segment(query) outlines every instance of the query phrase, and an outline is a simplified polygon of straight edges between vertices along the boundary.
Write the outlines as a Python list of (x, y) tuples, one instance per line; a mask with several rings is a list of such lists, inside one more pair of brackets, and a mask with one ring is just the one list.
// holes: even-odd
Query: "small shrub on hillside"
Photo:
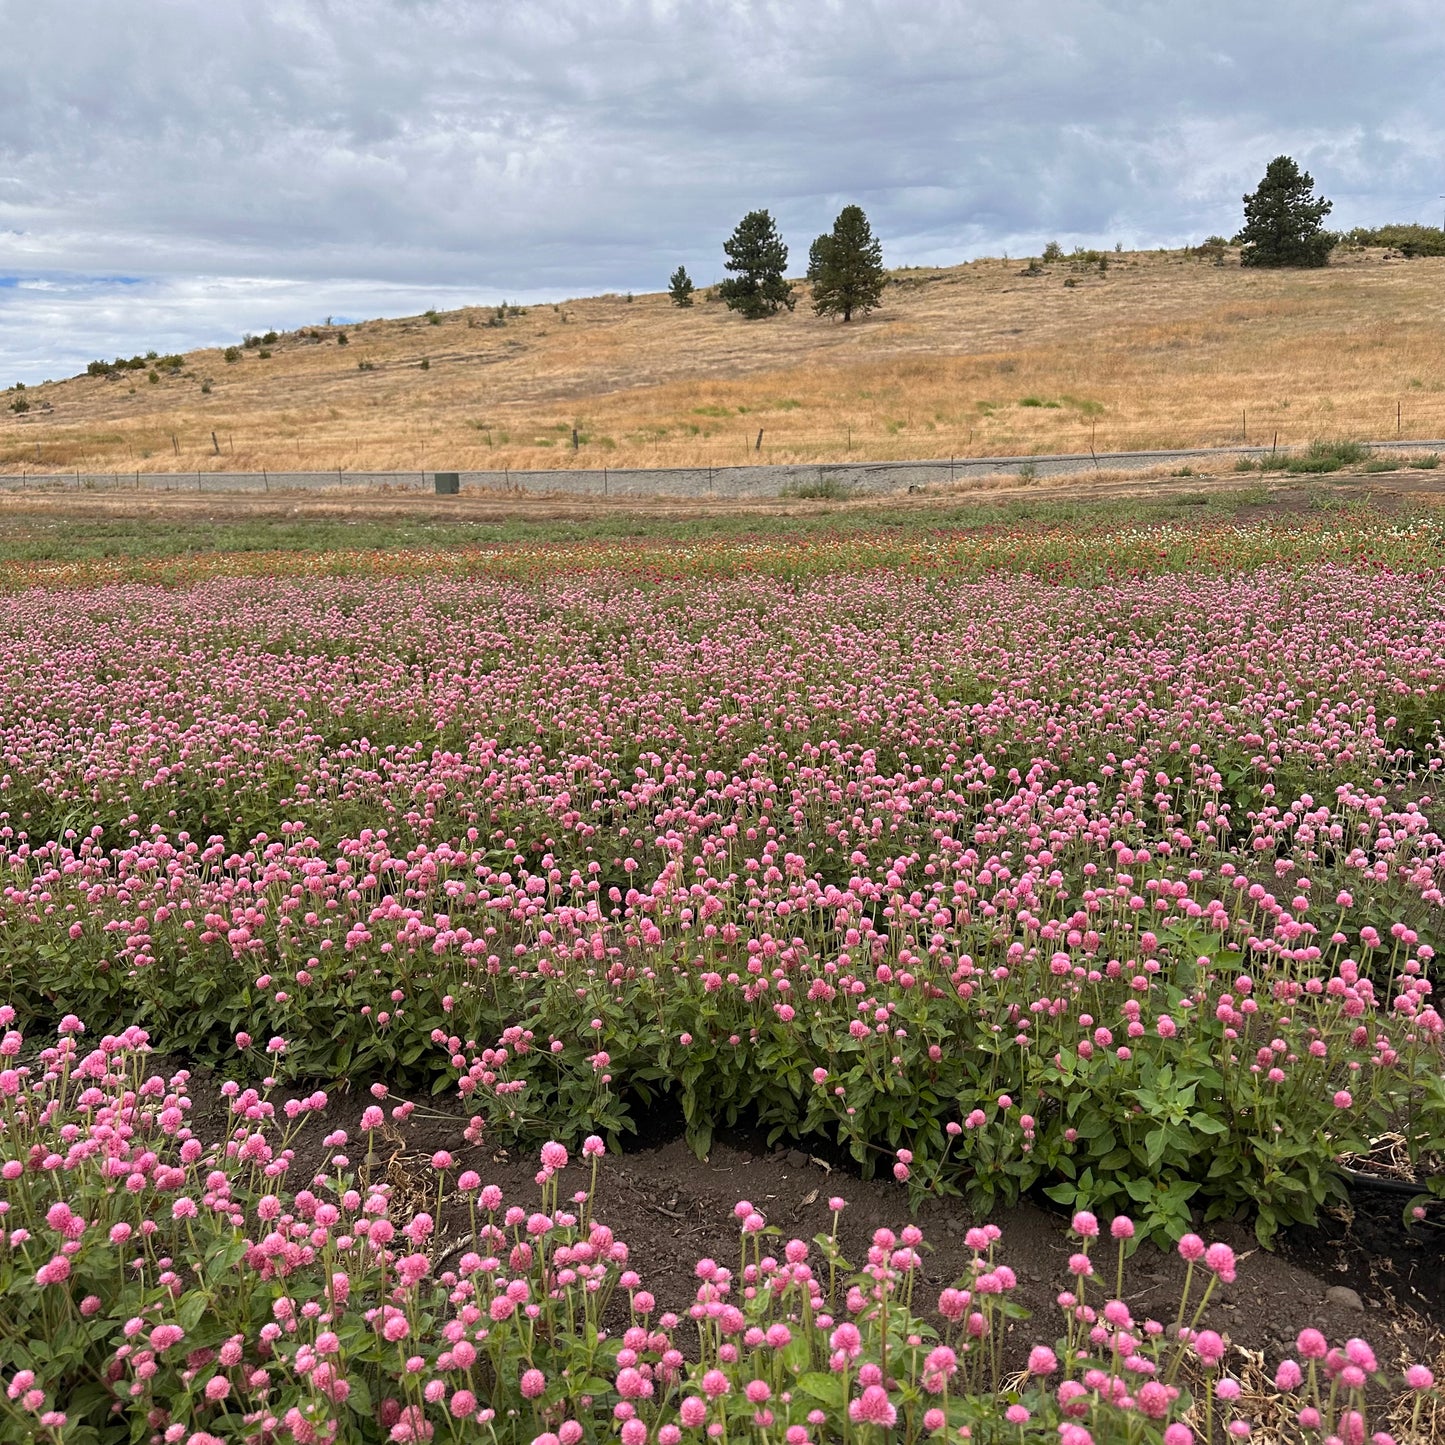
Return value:
[(1064, 254), (1061, 246), (1057, 241), (1051, 240), (1043, 247), (1042, 260), (1046, 263), (1056, 262), (1061, 260)]
[(673, 304), (679, 307), (692, 307), (695, 287), (684, 265), (679, 265), (670, 277), (668, 291)]
[(226, 347), (223, 353), (223, 359), (228, 364), (233, 364), (239, 362), (242, 357), (242, 350), (234, 345)]
[(783, 497), (793, 499), (810, 499), (833, 500), (842, 499), (849, 495), (849, 488), (836, 477), (820, 475), (817, 479), (785, 486), (780, 492)]
[(1433, 453), (1409, 460), (1408, 466), (1412, 469), (1427, 470), (1433, 470), (1439, 467), (1440, 461), (1438, 454)]
[(1295, 474), (1322, 474), (1336, 471), (1348, 466), (1360, 465), (1371, 457), (1370, 449), (1360, 442), (1317, 440), (1312, 442), (1302, 456), (1292, 456), (1285, 462), (1285, 471)]

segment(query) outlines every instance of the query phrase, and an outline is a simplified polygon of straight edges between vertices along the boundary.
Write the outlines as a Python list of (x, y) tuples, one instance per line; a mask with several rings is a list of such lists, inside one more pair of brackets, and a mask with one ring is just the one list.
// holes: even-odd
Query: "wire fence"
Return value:
[[(444, 491), (453, 476), (461, 491), (505, 495), (617, 497), (739, 498), (893, 494), (1012, 473), (1028, 478), (1101, 470), (1148, 469), (1173, 463), (1228, 466), (1240, 459), (1284, 459), (1288, 450), (1270, 445), (1104, 452), (1091, 450), (1065, 453), (888, 461), (756, 465), (724, 467), (514, 469), (439, 471), (250, 471), (199, 470), (192, 472), (53, 471), (0, 475), (0, 491), (11, 493), (95, 492), (116, 493), (266, 494), (332, 491), (415, 494)], [(1367, 444), (1381, 452), (1430, 453), (1445, 451), (1445, 439), (1389, 440)]]

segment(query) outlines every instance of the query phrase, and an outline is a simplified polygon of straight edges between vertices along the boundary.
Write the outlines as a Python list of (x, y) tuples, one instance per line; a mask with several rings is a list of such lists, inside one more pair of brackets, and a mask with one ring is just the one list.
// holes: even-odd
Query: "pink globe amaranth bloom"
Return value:
[(578, 1445), (583, 1438), (585, 1432), (583, 1427), (577, 1420), (566, 1420), (558, 1428), (557, 1434), (562, 1445)]
[(1299, 1386), (1303, 1380), (1303, 1373), (1298, 1363), (1290, 1359), (1286, 1359), (1279, 1364), (1275, 1376), (1275, 1386), (1281, 1390), (1291, 1390)]
[(1307, 1360), (1319, 1360), (1324, 1358), (1328, 1352), (1328, 1343), (1321, 1332), (1313, 1328), (1306, 1328), (1299, 1333), (1296, 1344), (1297, 1350)]
[(1352, 1105), (1353, 1101), (1352, 1096), (1350, 1092), (1342, 1089), (1336, 1092), (1333, 1097), (1334, 1106), (1338, 1109), (1343, 1110), (1349, 1109)]
[(1373, 1351), (1366, 1341), (1357, 1337), (1353, 1337), (1346, 1341), (1345, 1350), (1346, 1358), (1365, 1372), (1372, 1373), (1378, 1369), (1376, 1357)]
[(897, 1419), (897, 1410), (889, 1398), (886, 1390), (880, 1385), (875, 1384), (866, 1386), (861, 1395), (850, 1402), (848, 1407), (849, 1417), (855, 1424), (875, 1424), (888, 1428), (894, 1425)]
[(707, 1396), (714, 1399), (727, 1394), (731, 1391), (731, 1383), (726, 1374), (716, 1368), (705, 1373), (701, 1382), (701, 1387)]
[(1094, 1445), (1094, 1439), (1089, 1430), (1082, 1426), (1071, 1423), (1065, 1423), (1059, 1427), (1060, 1445)]
[(1221, 1337), (1211, 1329), (1197, 1332), (1193, 1337), (1192, 1345), (1197, 1356), (1209, 1367), (1215, 1366), (1224, 1358), (1225, 1346)]
[(1205, 1255), (1205, 1265), (1225, 1283), (1232, 1283), (1236, 1277), (1236, 1262), (1234, 1252), (1227, 1244), (1215, 1243), (1208, 1246)]
[(1416, 1364), (1409, 1367), (1405, 1372), (1404, 1378), (1407, 1386), (1413, 1390), (1421, 1391), (1431, 1389), (1435, 1383), (1433, 1374), (1429, 1368), (1422, 1364)]
[(1068, 1264), (1069, 1272), (1079, 1277), (1091, 1276), (1094, 1272), (1092, 1263), (1087, 1254), (1081, 1252), (1071, 1255)]
[(623, 1422), (620, 1432), (621, 1445), (644, 1445), (647, 1439), (647, 1426), (641, 1419), (633, 1418)]
[(1030, 1374), (1040, 1376), (1050, 1375), (1058, 1370), (1058, 1360), (1053, 1350), (1043, 1345), (1037, 1345), (1030, 1351), (1027, 1368)]
[(1183, 1236), (1177, 1244), (1177, 1251), (1182, 1258), (1188, 1262), (1194, 1262), (1203, 1257), (1206, 1251), (1206, 1247), (1203, 1240), (1197, 1235), (1191, 1233)]
[(524, 1398), (533, 1399), (540, 1397), (546, 1390), (546, 1380), (542, 1371), (534, 1368), (524, 1372), (519, 1383), (519, 1387)]
[(540, 1152), (540, 1160), (543, 1165), (553, 1170), (560, 1170), (565, 1168), (569, 1161), (568, 1150), (557, 1141), (550, 1141), (542, 1145)]
[(658, 1445), (678, 1445), (682, 1437), (680, 1429), (674, 1424), (667, 1424), (660, 1427), (657, 1433)]
[(71, 1271), (70, 1259), (64, 1255), (57, 1255), (37, 1270), (35, 1276), (35, 1284), (42, 1287), (62, 1283), (69, 1278)]
[(1110, 1232), (1113, 1239), (1120, 1241), (1131, 1239), (1135, 1234), (1135, 1226), (1132, 1220), (1126, 1216), (1120, 1215), (1111, 1220)]
[(159, 1353), (179, 1343), (184, 1337), (184, 1332), (178, 1325), (170, 1324), (161, 1324), (152, 1329), (148, 1337), (151, 1347)]
[(1072, 1231), (1083, 1238), (1098, 1238), (1100, 1231), (1097, 1219), (1093, 1213), (1088, 1211), (1080, 1211), (1075, 1213), (1072, 1220)]
[(1170, 1401), (1168, 1391), (1160, 1381), (1150, 1379), (1140, 1386), (1136, 1393), (1136, 1401), (1139, 1411), (1148, 1418), (1157, 1420), (1165, 1418), (1169, 1411)]
[(215, 1402), (226, 1398), (230, 1392), (230, 1381), (223, 1375), (217, 1374), (208, 1379), (204, 1387), (204, 1396), (208, 1401)]
[(1175, 1422), (1166, 1427), (1163, 1436), (1163, 1445), (1193, 1445), (1194, 1435), (1190, 1427), (1182, 1422)]
[(451, 1397), (448, 1406), (451, 1414), (457, 1418), (469, 1417), (477, 1411), (477, 1398), (471, 1390), (462, 1388), (455, 1391)]
[(1030, 1411), (1020, 1404), (1012, 1404), (1005, 1411), (1005, 1418), (1009, 1423), (1017, 1425), (1025, 1424), (1031, 1417)]
[(698, 1396), (686, 1396), (679, 1404), (679, 1418), (684, 1426), (691, 1428), (696, 1428), (702, 1425), (706, 1418), (707, 1410), (706, 1402)]

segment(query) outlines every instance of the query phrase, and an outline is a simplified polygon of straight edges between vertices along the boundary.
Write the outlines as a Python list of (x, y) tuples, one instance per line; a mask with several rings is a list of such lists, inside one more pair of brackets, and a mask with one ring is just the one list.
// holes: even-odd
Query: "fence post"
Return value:
[(758, 432), (754, 448), (754, 452), (760, 452), (761, 443), (764, 433), (761, 427)]

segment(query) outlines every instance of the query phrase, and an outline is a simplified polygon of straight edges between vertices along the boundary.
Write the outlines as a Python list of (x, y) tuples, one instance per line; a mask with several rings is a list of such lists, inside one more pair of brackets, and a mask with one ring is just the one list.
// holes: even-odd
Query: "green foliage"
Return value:
[(693, 299), (695, 287), (685, 267), (680, 264), (670, 277), (668, 291), (673, 304), (679, 307), (691, 307), (694, 303)]
[(849, 488), (835, 476), (820, 474), (817, 479), (785, 486), (781, 492), (782, 496), (788, 498), (822, 500), (837, 500), (846, 498), (849, 494)]
[(27, 413), (31, 409), (31, 405), (28, 399), (22, 395), (16, 395), (9, 405), (9, 409), (14, 413), (19, 414)]
[(845, 323), (850, 321), (855, 311), (864, 314), (878, 305), (886, 282), (880, 242), (873, 236), (867, 217), (860, 207), (850, 204), (838, 214), (831, 233), (818, 236), (810, 247), (808, 278), (812, 288), (814, 314), (840, 316)]
[(1064, 254), (1061, 245), (1055, 240), (1051, 240), (1043, 247), (1042, 260), (1046, 263), (1050, 263), (1060, 261)]
[(1332, 209), (1332, 202), (1314, 196), (1314, 180), (1289, 157), (1280, 155), (1270, 162), (1257, 190), (1243, 198), (1245, 221), (1237, 239), (1241, 246), (1241, 264), (1248, 267), (1318, 267), (1326, 265), (1336, 238), (1323, 228), (1323, 219)]
[(242, 357), (242, 349), (235, 346), (228, 346), (223, 353), (223, 359), (228, 364), (234, 364), (240, 361)]
[(1344, 244), (1359, 247), (1383, 247), (1399, 251), (1407, 258), (1445, 255), (1445, 231), (1440, 227), (1415, 223), (1394, 223), (1372, 228), (1358, 227), (1344, 233), (1341, 239)]
[(776, 314), (783, 306), (791, 311), (796, 303), (793, 290), (785, 278), (788, 251), (769, 212), (763, 209), (750, 212), (741, 220), (730, 238), (724, 243), (725, 267), (732, 275), (717, 288), (721, 298), (730, 309), (737, 311), (747, 319), (758, 319)]
[(1303, 455), (1289, 457), (1284, 464), (1284, 471), (1293, 474), (1323, 474), (1338, 471), (1347, 466), (1358, 465), (1367, 461), (1371, 455), (1370, 448), (1358, 442), (1343, 440), (1316, 440), (1310, 444)]

